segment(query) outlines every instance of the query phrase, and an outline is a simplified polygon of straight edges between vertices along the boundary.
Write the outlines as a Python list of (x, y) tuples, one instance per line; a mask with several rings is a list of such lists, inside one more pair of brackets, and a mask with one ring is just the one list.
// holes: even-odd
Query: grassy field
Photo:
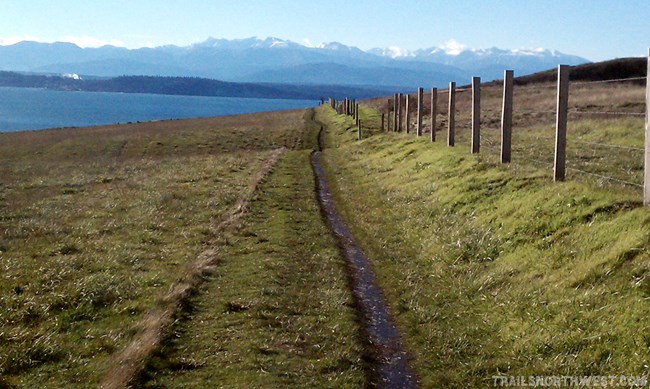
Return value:
[[(576, 83), (571, 85), (569, 97), (569, 120), (567, 134), (567, 175), (573, 178), (590, 176), (579, 171), (609, 176), (615, 180), (600, 180), (598, 185), (609, 185), (617, 180), (632, 183), (627, 187), (634, 188), (642, 185), (643, 159), (644, 113), (645, 87), (629, 83), (601, 83), (590, 84)], [(552, 83), (541, 83), (514, 87), (513, 135), (512, 144), (512, 168), (516, 169), (523, 165), (547, 168), (553, 164), (556, 86)], [(481, 159), (495, 163), (499, 161), (501, 100), (502, 85), (489, 84), (482, 87), (481, 94)], [(471, 91), (464, 88), (464, 92), (458, 92), (456, 98), (456, 147), (469, 150), (471, 135)], [(442, 143), (446, 142), (448, 100), (447, 90), (440, 90), (438, 96), (436, 128), (438, 141)], [(381, 112), (388, 112), (387, 99), (373, 99), (365, 105)], [(428, 94), (424, 99), (424, 128), (428, 131), (430, 127), (430, 98)], [(368, 111), (367, 123), (377, 132), (379, 125), (379, 115)], [(411, 132), (415, 127), (415, 112), (411, 113)], [(416, 95), (411, 95), (411, 101), (416, 101)], [(608, 111), (616, 114), (607, 115)]]
[[(158, 304), (170, 289), (205, 251), (228, 243), (218, 225), (233, 214), (243, 198), (252, 197), (251, 182), (280, 148), (301, 149), (313, 147), (314, 134), (305, 130), (302, 110), (209, 119), (147, 123), (118, 126), (0, 134), (0, 262), (2, 278), (0, 287), (0, 385), (26, 387), (56, 387), (63, 383), (68, 387), (96, 386), (114, 362), (113, 357), (137, 337), (143, 315)], [(353, 320), (343, 314), (343, 329), (356, 328)], [(320, 244), (326, 233), (315, 237), (314, 244)], [(310, 219), (321, 221), (315, 212)], [(351, 365), (359, 358), (350, 355)], [(271, 286), (273, 279), (263, 279)]]
[[(457, 147), (447, 148), (444, 141), (446, 98), (441, 90), (436, 144), (407, 133), (379, 134), (379, 110), (386, 110), (385, 98), (363, 103), (364, 140), (358, 141), (353, 121), (324, 106), (314, 111), (290, 111), (205, 119), (0, 134), (0, 387), (94, 387), (110, 381), (126, 350), (142, 338), (150, 314), (169, 308), (173, 312), (160, 321), (156, 342), (127, 377), (136, 387), (359, 387), (367, 385), (368, 359), (340, 253), (320, 216), (309, 159), (321, 124), (326, 126), (323, 160), (338, 208), (372, 262), (423, 387), (487, 387), (495, 375), (647, 375), (650, 371), (650, 217), (641, 200), (643, 118), (634, 116), (600, 114), (604, 111), (635, 113), (642, 109), (643, 87), (617, 84), (577, 84), (571, 91), (567, 182), (552, 183), (552, 162), (554, 92), (552, 84), (531, 84), (516, 87), (512, 164), (498, 164), (499, 85), (483, 89), (483, 143), (480, 155), (469, 155), (469, 92), (458, 94)], [(168, 298), (189, 279), (189, 286), (182, 298)]]
[(173, 341), (164, 347), (150, 366), (143, 386), (155, 388), (206, 387), (215, 386), (231, 388), (275, 387), (363, 387), (365, 382), (362, 343), (343, 263), (334, 240), (321, 220), (313, 191), (314, 184), (309, 163), (309, 151), (295, 151), (289, 153), (261, 188), (260, 195), (251, 205), (251, 212), (244, 219), (242, 228), (224, 237), (228, 244), (221, 246), (221, 264), (192, 303), (193, 309), (185, 323), (177, 326)]
[[(376, 109), (385, 109), (385, 99), (372, 101), (361, 109), (365, 139), (358, 143), (352, 119), (337, 115), (327, 107), (316, 115), (329, 128), (324, 156), (342, 213), (371, 259), (414, 360), (414, 365), (424, 387), (491, 387), (495, 375), (647, 375), (650, 370), (650, 325), (645, 318), (650, 314), (650, 218), (638, 187), (570, 171), (566, 183), (553, 183), (548, 161), (552, 161), (553, 116), (541, 111), (553, 108), (553, 93), (531, 85), (516, 92), (513, 164), (499, 165), (497, 149), (483, 148), (480, 155), (469, 154), (469, 93), (459, 93), (457, 147), (446, 147), (444, 131), (436, 143), (404, 133), (378, 134), (379, 115)], [(629, 149), (611, 148), (600, 150), (576, 141), (597, 142), (618, 146), (643, 147), (643, 118), (597, 118), (574, 115), (569, 124), (568, 165), (641, 184), (642, 156), (633, 156)], [(623, 88), (616, 85), (599, 85), (586, 92), (577, 88), (570, 101), (572, 110), (588, 105), (591, 109), (617, 111), (637, 106), (643, 87)], [(483, 90), (485, 139), (495, 147), (500, 86)], [(447, 125), (442, 115), (438, 119), (440, 131)]]

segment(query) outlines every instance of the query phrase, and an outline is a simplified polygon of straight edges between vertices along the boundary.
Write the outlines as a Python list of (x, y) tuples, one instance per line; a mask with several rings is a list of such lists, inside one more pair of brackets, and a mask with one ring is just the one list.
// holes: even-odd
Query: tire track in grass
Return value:
[[(140, 373), (153, 354), (159, 347), (165, 336), (167, 328), (172, 324), (176, 316), (204, 279), (205, 275), (211, 271), (219, 263), (218, 252), (214, 247), (200, 254), (198, 259), (190, 265), (180, 280), (173, 286), (168, 294), (158, 300), (153, 308), (148, 310), (136, 327), (140, 329), (131, 344), (113, 357), (111, 361), (111, 367), (100, 384), (100, 388), (113, 389), (128, 387)], [(216, 234), (236, 224), (248, 209), (250, 200), (256, 191), (259, 185), (271, 171), (282, 155), (286, 152), (286, 148), (279, 148), (274, 151), (254, 177), (247, 192), (243, 194), (215, 228)]]
[(189, 318), (174, 329), (169, 341), (164, 343), (144, 372), (142, 388), (206, 387), (243, 388), (367, 388), (367, 369), (361, 327), (349, 285), (345, 262), (335, 241), (320, 215), (319, 206), (313, 191), (313, 176), (309, 160), (312, 150), (299, 150), (286, 153), (260, 188), (240, 227), (227, 230), (227, 242), (220, 251), (222, 261), (190, 301), (193, 310), (188, 313)]
[(346, 224), (336, 210), (325, 174), (320, 161), (322, 147), (323, 126), (319, 135), (319, 150), (312, 154), (311, 161), (316, 183), (316, 191), (322, 214), (335, 237), (347, 262), (352, 282), (352, 290), (370, 348), (371, 360), (371, 371), (370, 384), (375, 387), (390, 388), (417, 388), (417, 378), (409, 367), (408, 356), (402, 345), (401, 336), (392, 319), (389, 310), (368, 259), (363, 251), (356, 244)]

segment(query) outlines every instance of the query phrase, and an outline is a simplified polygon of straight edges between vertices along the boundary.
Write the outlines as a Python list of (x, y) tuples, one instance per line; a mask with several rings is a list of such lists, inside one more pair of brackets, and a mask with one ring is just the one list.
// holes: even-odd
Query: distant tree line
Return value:
[(128, 76), (123, 76), (107, 79), (78, 79), (57, 75), (35, 75), (4, 71), (0, 71), (0, 86), (15, 87), (43, 88), (66, 91), (116, 92), (131, 93), (143, 93), (177, 95), (233, 97), (320, 100), (324, 96), (340, 97), (351, 96), (362, 98), (381, 96), (386, 91), (357, 87), (318, 85), (307, 85), (256, 83), (235, 83), (203, 78), (191, 77)]

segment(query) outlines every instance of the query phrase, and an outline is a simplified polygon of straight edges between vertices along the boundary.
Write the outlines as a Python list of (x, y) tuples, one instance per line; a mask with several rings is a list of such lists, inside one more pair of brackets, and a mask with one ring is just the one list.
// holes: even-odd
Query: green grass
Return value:
[(310, 151), (292, 151), (285, 156), (261, 188), (240, 228), (222, 237), (219, 255), (221, 263), (192, 301), (192, 309), (185, 321), (177, 326), (172, 339), (151, 364), (145, 382), (147, 387), (236, 387), (241, 388), (264, 387), (361, 387), (364, 382), (361, 340), (342, 258), (334, 241), (320, 217), (313, 189), (314, 182), (309, 161)]
[(250, 185), (252, 178), (275, 149), (282, 146), (301, 148), (306, 141), (301, 111), (219, 118), (23, 133), (0, 134), (2, 182), (0, 186), (0, 261), (2, 276), (0, 287), (0, 374), (2, 384), (26, 387), (57, 386), (64, 382), (67, 387), (86, 387), (97, 383), (107, 371), (110, 356), (125, 347), (136, 333), (135, 325), (146, 311), (159, 299), (201, 253), (219, 240), (214, 228)]
[[(157, 355), (149, 361), (137, 385), (152, 387), (357, 387), (365, 385), (363, 346), (341, 257), (318, 212), (309, 157), (321, 121), (328, 128), (323, 159), (338, 207), (371, 260), (424, 387), (491, 387), (493, 375), (644, 375), (650, 371), (650, 305), (650, 218), (637, 187), (568, 170), (567, 183), (553, 183), (548, 165), (553, 142), (552, 117), (543, 112), (554, 107), (552, 87), (526, 86), (516, 92), (513, 164), (503, 166), (497, 162), (498, 88), (484, 90), (484, 147), (480, 155), (469, 155), (468, 93), (459, 94), (457, 148), (409, 134), (379, 134), (378, 101), (362, 106), (363, 140), (359, 142), (353, 121), (323, 106), (313, 114), (296, 111), (116, 126), (0, 134), (0, 387), (97, 387), (114, 359), (138, 334), (138, 324), (207, 249), (217, 254), (219, 264), (175, 315)], [(569, 125), (568, 167), (640, 184), (642, 165), (635, 149), (642, 146), (643, 121), (637, 118), (599, 119), (574, 116)], [(637, 111), (641, 89), (599, 86), (574, 90), (571, 109)], [(251, 187), (276, 149), (290, 149), (256, 191)], [(225, 228), (216, 228), (241, 200), (251, 199), (245, 214)], [(444, 128), (445, 99), (440, 97), (439, 132)], [(595, 142), (633, 148), (613, 148)]]
[[(493, 375), (645, 375), (650, 369), (650, 326), (646, 319), (650, 313), (650, 218), (637, 189), (572, 174), (566, 183), (552, 183), (552, 170), (517, 158), (539, 150), (534, 144), (519, 142), (520, 154), (513, 154), (513, 163), (504, 167), (497, 163), (495, 152), (472, 156), (466, 147), (447, 148), (443, 142), (430, 143), (427, 137), (392, 133), (380, 135), (373, 129), (362, 142), (357, 142), (349, 118), (335, 115), (331, 109), (322, 108), (316, 117), (329, 128), (324, 159), (338, 206), (363, 248), (367, 251), (413, 358), (415, 367), (424, 387), (491, 387)], [(573, 121), (574, 135), (586, 140), (639, 146), (624, 133), (633, 133), (638, 141), (638, 121)], [(604, 174), (614, 174), (618, 155), (610, 152), (609, 164), (600, 163)], [(544, 128), (519, 128), (521, 135), (530, 136)], [(372, 109), (363, 108), (361, 120), (375, 114)]]
[[(257, 169), (265, 157), (262, 153), (255, 158), (233, 155), (224, 157), (171, 159), (167, 161), (143, 161), (114, 169), (111, 182), (102, 182), (102, 178), (86, 172), (74, 176), (50, 176), (40, 190), (50, 192), (45, 198), (12, 210), (4, 233), (2, 300), (3, 345), (0, 364), (6, 376), (29, 370), (29, 375), (16, 381), (28, 386), (39, 384), (41, 377), (53, 376), (71, 383), (76, 382), (83, 386), (105, 368), (98, 357), (105, 357), (123, 346), (130, 336), (130, 326), (177, 277), (178, 272), (214, 238), (210, 229), (212, 220), (219, 217), (235, 200), (248, 183), (247, 176)], [(15, 190), (20, 193), (26, 188), (19, 186)]]

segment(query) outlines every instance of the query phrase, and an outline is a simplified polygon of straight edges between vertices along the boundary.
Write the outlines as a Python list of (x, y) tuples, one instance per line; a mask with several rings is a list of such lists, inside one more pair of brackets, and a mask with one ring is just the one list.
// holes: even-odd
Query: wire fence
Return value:
[[(571, 152), (567, 157), (567, 170), (594, 179), (602, 180), (630, 187), (643, 189), (644, 185), (643, 173), (645, 149), (643, 148), (644, 138), (645, 96), (645, 88), (637, 81), (647, 81), (646, 76), (605, 80), (571, 82), (569, 87), (578, 86), (570, 96), (578, 100), (585, 99), (589, 101), (588, 105), (569, 110), (569, 119), (570, 127), (576, 134), (569, 141), (568, 148)], [(610, 86), (623, 86), (622, 93), (618, 92), (620, 96), (616, 96), (617, 91)], [(601, 136), (606, 140), (592, 139)], [(630, 94), (635, 89), (638, 93)], [(589, 119), (592, 115), (596, 119)]]
[[(580, 178), (598, 181), (598, 185), (620, 185), (636, 190), (644, 188), (644, 127), (647, 108), (646, 104), (647, 77), (631, 77), (592, 81), (569, 81), (568, 125), (566, 136), (566, 169), (569, 179)], [(553, 83), (517, 85), (514, 89), (514, 108), (512, 114), (512, 164), (531, 164), (545, 169), (554, 167), (556, 148), (557, 99), (558, 87)], [(450, 97), (450, 89), (437, 91), (435, 125), (436, 137), (440, 142), (449, 136), (449, 127), (453, 126), (455, 147), (465, 147), (472, 144), (473, 133), (472, 129), (473, 95), (473, 87), (464, 86), (455, 89)], [(497, 160), (502, 148), (502, 110), (501, 87), (492, 83), (481, 88), (480, 93), (486, 95), (480, 106), (480, 149), (475, 150), (485, 157)], [(422, 117), (418, 119), (416, 108), (410, 116), (410, 123), (405, 123), (404, 103), (398, 105), (393, 98), (377, 108), (385, 115), (382, 130), (411, 129), (414, 134), (418, 122), (422, 123), (421, 135), (425, 136), (430, 133), (431, 111), (430, 97), (422, 100)], [(409, 107), (416, 105), (412, 95)], [(454, 106), (454, 110), (449, 110), (450, 101)]]

